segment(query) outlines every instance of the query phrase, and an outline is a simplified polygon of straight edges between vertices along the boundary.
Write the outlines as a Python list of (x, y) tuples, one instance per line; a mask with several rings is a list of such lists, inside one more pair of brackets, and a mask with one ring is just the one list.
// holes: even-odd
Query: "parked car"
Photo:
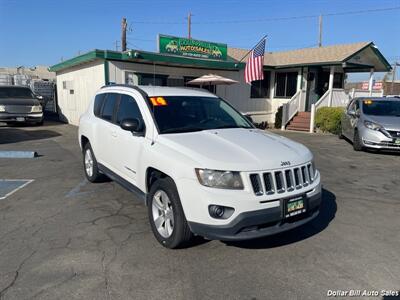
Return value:
[(362, 97), (364, 98), (356, 98), (351, 101), (342, 117), (341, 126), (342, 127), (340, 137), (345, 137), (353, 142), (353, 146), (354, 150), (359, 151), (367, 148), (393, 150), (400, 150), (400, 99), (384, 97), (374, 98)]
[(305, 146), (280, 136), (257, 129), (240, 113), (222, 99), (204, 90), (168, 87), (113, 85), (104, 87), (98, 91), (79, 123), (79, 141), (83, 154), (83, 163), (86, 176), (89, 181), (96, 182), (105, 174), (141, 198), (148, 207), (148, 217), (155, 237), (165, 247), (174, 248), (185, 245), (195, 234), (209, 239), (228, 240), (240, 240), (261, 237), (285, 231), (306, 223), (318, 215), (321, 199), (320, 173), (314, 167), (312, 154)]
[(5, 122), (8, 124), (16, 123), (17, 122), (34, 123), (39, 125), (43, 124), (43, 111), (42, 106), (37, 96), (36, 97), (28, 87), (16, 86), (0, 86), (0, 122)]

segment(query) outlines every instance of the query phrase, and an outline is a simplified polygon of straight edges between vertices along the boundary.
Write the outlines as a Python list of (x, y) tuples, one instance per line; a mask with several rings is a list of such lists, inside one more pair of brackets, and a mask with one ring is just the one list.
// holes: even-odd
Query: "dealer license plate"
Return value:
[(16, 121), (20, 122), (24, 122), (25, 120), (25, 118), (23, 117), (18, 117), (17, 116)]
[(306, 212), (306, 208), (305, 201), (304, 197), (300, 196), (302, 197), (297, 197), (292, 199), (288, 199), (286, 203), (286, 207), (285, 216), (286, 218), (290, 217)]

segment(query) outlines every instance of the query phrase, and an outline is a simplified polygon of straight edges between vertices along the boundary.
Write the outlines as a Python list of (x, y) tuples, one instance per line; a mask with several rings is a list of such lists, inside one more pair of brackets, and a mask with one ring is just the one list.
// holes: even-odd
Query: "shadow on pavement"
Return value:
[(322, 191), (322, 201), (319, 215), (315, 219), (308, 223), (295, 229), (279, 234), (267, 237), (251, 240), (235, 242), (224, 242), (226, 245), (241, 248), (254, 249), (273, 248), (295, 243), (308, 238), (319, 233), (325, 229), (334, 218), (337, 210), (336, 198), (334, 194), (324, 188)]
[(396, 156), (400, 156), (400, 147), (399, 150), (395, 151), (397, 150), (377, 150), (367, 149), (366, 152), (369, 153), (379, 155)]
[(36, 140), (46, 139), (56, 137), (62, 135), (57, 132), (50, 130), (43, 129), (33, 130), (25, 130), (13, 127), (5, 127), (0, 129), (0, 145), (3, 144), (17, 143), (18, 142)]

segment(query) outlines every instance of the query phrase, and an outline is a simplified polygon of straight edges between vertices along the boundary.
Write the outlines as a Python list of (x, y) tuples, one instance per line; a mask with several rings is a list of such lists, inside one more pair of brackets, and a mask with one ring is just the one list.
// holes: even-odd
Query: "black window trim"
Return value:
[[(99, 93), (95, 95), (93, 106), (93, 113), (95, 117), (100, 118), (101, 113), (103, 108), (104, 101), (106, 97), (106, 94), (108, 93)], [(98, 110), (97, 115), (96, 112), (96, 106), (95, 108), (96, 101), (96, 97), (97, 97), (100, 96), (102, 97), (99, 109)]]
[[(105, 94), (100, 112), (99, 118), (104, 121), (117, 125), (115, 121), (116, 119), (117, 105), (121, 96), (121, 94), (117, 92), (111, 91), (113, 92), (107, 92), (103, 94)], [(109, 94), (116, 94), (117, 96), (116, 100), (114, 104), (113, 112), (111, 120), (104, 119), (102, 116), (104, 108), (107, 98)]]
[(140, 133), (136, 135), (136, 134), (133, 135), (138, 136), (142, 136), (144, 137), (146, 133), (146, 124), (144, 120), (143, 115), (140, 109), (140, 107), (137, 100), (132, 95), (125, 93), (118, 93), (119, 95), (114, 113), (114, 117), (115, 121), (114, 124), (119, 127), (120, 127), (120, 124), (117, 123), (117, 117), (121, 101), (123, 95), (130, 97), (131, 97), (136, 104), (138, 108), (140, 114), (141, 120), (143, 123), (144, 129), (143, 127), (143, 132)]
[[(155, 120), (155, 118), (150, 101), (150, 96), (142, 89), (137, 86), (134, 86), (126, 84), (115, 84), (111, 85), (105, 85), (101, 87), (101, 89), (105, 89), (109, 87), (124, 87), (132, 89), (138, 92), (142, 97), (146, 105), (152, 119), (154, 125), (156, 129), (157, 134), (160, 134), (160, 131), (158, 125)], [(107, 93), (107, 90), (105, 90), (105, 93)]]

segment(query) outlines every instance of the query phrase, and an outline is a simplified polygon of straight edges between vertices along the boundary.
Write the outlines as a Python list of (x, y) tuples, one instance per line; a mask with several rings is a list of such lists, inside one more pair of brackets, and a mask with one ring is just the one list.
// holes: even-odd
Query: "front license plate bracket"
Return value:
[(307, 199), (304, 194), (303, 196), (299, 196), (291, 198), (286, 199), (283, 201), (284, 207), (283, 205), (284, 217), (287, 218), (293, 217), (306, 212), (307, 210)]

